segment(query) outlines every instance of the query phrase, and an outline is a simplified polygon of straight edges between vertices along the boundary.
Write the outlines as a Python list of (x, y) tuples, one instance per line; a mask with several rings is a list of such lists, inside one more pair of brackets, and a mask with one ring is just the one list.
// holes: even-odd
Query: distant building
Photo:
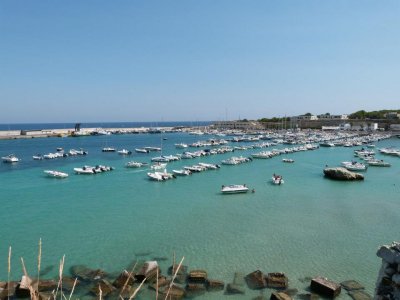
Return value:
[(317, 116), (319, 120), (346, 120), (348, 119), (348, 115), (346, 114), (336, 115), (326, 114), (322, 114)]
[(318, 120), (318, 117), (315, 115), (298, 115), (300, 116), (295, 116), (290, 118), (291, 121), (294, 122), (300, 121), (302, 120), (309, 121)]
[(226, 121), (214, 122), (213, 127), (220, 129), (233, 129), (246, 130), (250, 130), (263, 129), (263, 127), (259, 122), (255, 121), (244, 121), (238, 120), (240, 121)]
[(394, 112), (389, 112), (387, 113), (383, 116), (387, 119), (400, 119), (400, 113)]

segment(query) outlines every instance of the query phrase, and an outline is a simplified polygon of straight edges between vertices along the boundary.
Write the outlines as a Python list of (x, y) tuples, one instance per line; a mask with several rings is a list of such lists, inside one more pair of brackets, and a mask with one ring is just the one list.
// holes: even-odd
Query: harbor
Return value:
[[(189, 270), (205, 270), (210, 278), (224, 283), (224, 288), (213, 291), (194, 292), (196, 299), (224, 299), (228, 283), (233, 283), (236, 273), (245, 276), (260, 269), (263, 274), (282, 272), (288, 280), (288, 289), (296, 289), (295, 298), (308, 293), (311, 279), (322, 276), (339, 283), (349, 280), (355, 280), (364, 286), (366, 294), (373, 295), (380, 262), (374, 252), (378, 246), (387, 242), (388, 237), (396, 234), (398, 182), (399, 157), (379, 152), (383, 149), (399, 149), (400, 140), (385, 133), (332, 132), (312, 131), (271, 131), (255, 134), (220, 132), (193, 134), (183, 131), (158, 133), (93, 135), (78, 137), (0, 140), (0, 156), (12, 153), (21, 161), (0, 164), (1, 194), (4, 207), (1, 222), (3, 227), (11, 223), (13, 231), (3, 231), (2, 253), (7, 253), (7, 244), (13, 247), (11, 280), (20, 280), (19, 257), (24, 257), (28, 270), (35, 270), (35, 248), (40, 237), (44, 242), (43, 268), (49, 269), (42, 279), (56, 279), (56, 265), (61, 255), (66, 254), (65, 276), (74, 278), (71, 267), (82, 264), (93, 270), (100, 269), (110, 275), (105, 279), (112, 283), (124, 269), (130, 270), (134, 262), (157, 261), (161, 274), (167, 276), (174, 251), (178, 261), (183, 255)], [(374, 150), (376, 159), (391, 163), (389, 168), (368, 168), (361, 182), (339, 182), (326, 179), (323, 172), (326, 167), (338, 167), (344, 162), (356, 159), (354, 151), (362, 148)], [(181, 159), (165, 162), (168, 172), (183, 170), (187, 167), (219, 165), (219, 168), (202, 171), (160, 182), (149, 180), (146, 174), (151, 171), (152, 158), (159, 157), (170, 159), (180, 155)], [(245, 284), (242, 288), (245, 293), (235, 295), (241, 300), (272, 294), (274, 289), (252, 289)], [(69, 154), (71, 150), (82, 151), (87, 155), (69, 155), (53, 159), (34, 160), (32, 155), (39, 154), (58, 153), (57, 148)], [(72, 169), (98, 165), (114, 167), (114, 171), (77, 175)], [(250, 189), (247, 193), (222, 194), (221, 186), (244, 185)], [(44, 170), (57, 170), (70, 176), (56, 180), (45, 174)], [(145, 299), (153, 299), (155, 291), (146, 284), (139, 294)], [(233, 162), (232, 157), (253, 158), (252, 162), (222, 165), (222, 161)], [(270, 181), (275, 173), (283, 177), (285, 183), (277, 186)], [(82, 293), (93, 298), (92, 284), (82, 286)], [(134, 152), (135, 148), (145, 148), (157, 150), (144, 153)], [(144, 163), (139, 167), (125, 167), (131, 161)], [(119, 155), (121, 148), (132, 151), (131, 155)], [(313, 150), (306, 150), (307, 143), (318, 146)], [(338, 298), (346, 299), (350, 296), (343, 291)], [(186, 283), (180, 285), (188, 298)], [(283, 163), (284, 158), (293, 159), (294, 163)], [(97, 241), (103, 236), (108, 236), (105, 243)], [(254, 159), (261, 152), (265, 159)], [(335, 146), (320, 146), (331, 141)], [(104, 148), (116, 150), (103, 153)], [(3, 270), (1, 278), (7, 277)], [(367, 148), (373, 143), (376, 148)]]

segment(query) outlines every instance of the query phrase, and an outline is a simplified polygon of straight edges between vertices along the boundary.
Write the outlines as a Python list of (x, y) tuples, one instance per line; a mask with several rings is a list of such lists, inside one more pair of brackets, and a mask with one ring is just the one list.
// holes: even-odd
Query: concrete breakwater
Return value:
[[(99, 128), (87, 128), (81, 129), (77, 131), (73, 128), (67, 128), (65, 129), (49, 129), (27, 130), (14, 130), (0, 131), (0, 139), (25, 139), (34, 138), (57, 137), (65, 137), (69, 136), (74, 137), (94, 135), (103, 134), (99, 132)], [(146, 127), (139, 127), (137, 128), (101, 128), (102, 132), (117, 134), (132, 134), (147, 133), (151, 133), (153, 129)], [(162, 130), (169, 131), (173, 130), (173, 127), (166, 127)]]
[[(28, 274), (23, 275), (20, 281), (0, 282), (0, 299), (15, 298), (32, 298), (32, 291), (38, 295), (38, 299), (56, 299), (55, 290), (68, 295), (74, 290), (74, 297), (89, 299), (133, 299), (138, 292), (141, 299), (157, 299), (157, 294), (162, 299), (190, 299), (210, 293), (219, 298), (230, 295), (235, 295), (241, 299), (250, 293), (253, 299), (261, 300), (266, 299), (286, 300), (297, 299), (305, 300), (323, 298), (334, 298), (340, 295), (343, 289), (347, 291), (349, 296), (356, 300), (368, 300), (373, 298), (364, 291), (363, 285), (353, 279), (338, 283), (321, 276), (300, 279), (309, 286), (302, 290), (290, 287), (289, 279), (284, 273), (278, 272), (263, 273), (260, 269), (247, 274), (237, 272), (233, 273), (232, 281), (226, 283), (221, 280), (210, 278), (207, 270), (197, 269), (190, 270), (187, 265), (182, 264), (183, 258), (180, 264), (172, 263), (163, 275), (161, 268), (156, 260), (136, 262), (131, 266), (119, 273), (110, 274), (101, 269), (92, 269), (84, 265), (76, 265), (71, 267), (68, 274), (64, 274), (61, 278), (47, 279), (42, 275), (39, 282), (34, 278), (30, 278)], [(168, 258), (156, 258), (162, 261)]]

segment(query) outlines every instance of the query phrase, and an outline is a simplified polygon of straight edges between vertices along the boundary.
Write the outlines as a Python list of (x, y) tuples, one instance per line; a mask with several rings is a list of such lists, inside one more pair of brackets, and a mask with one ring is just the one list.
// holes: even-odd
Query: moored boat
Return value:
[(290, 163), (294, 163), (294, 160), (292, 159), (287, 158), (283, 158), (282, 161), (283, 162)]
[(179, 170), (172, 170), (173, 174), (177, 175), (178, 176), (187, 176), (192, 174), (193, 173), (189, 170), (183, 169)]
[(69, 176), (68, 174), (63, 172), (52, 170), (46, 170), (43, 172), (49, 176), (49, 177), (56, 178), (65, 178)]
[(126, 149), (123, 149), (118, 151), (117, 150), (118, 154), (123, 155), (128, 155), (132, 154), (132, 152)]
[(102, 150), (102, 152), (114, 152), (117, 150), (115, 148), (111, 147), (104, 147)]
[(390, 167), (391, 165), (391, 164), (382, 160), (378, 160), (374, 159), (375, 160), (370, 160), (367, 162), (369, 166), (384, 167)]
[(273, 174), (272, 179), (272, 183), (276, 185), (280, 185), (284, 184), (284, 181), (282, 176), (280, 175)]
[(221, 193), (226, 194), (244, 193), (246, 193), (250, 190), (249, 189), (245, 184), (241, 185), (238, 185), (232, 184), (230, 185), (226, 185), (228, 186), (222, 185), (221, 189)]
[(131, 162), (128, 162), (125, 166), (129, 168), (138, 168), (149, 165), (146, 163), (133, 161), (129, 161)]
[(13, 163), (18, 162), (21, 160), (13, 154), (12, 154), (2, 157), (3, 162), (6, 163)]

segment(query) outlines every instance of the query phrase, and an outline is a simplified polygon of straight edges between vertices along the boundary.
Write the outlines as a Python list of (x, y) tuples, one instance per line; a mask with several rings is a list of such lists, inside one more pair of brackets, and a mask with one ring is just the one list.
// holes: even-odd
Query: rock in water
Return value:
[(311, 291), (315, 292), (321, 295), (329, 298), (333, 298), (339, 295), (341, 291), (341, 286), (338, 284), (325, 278), (321, 277), (317, 277), (313, 279), (312, 279), (310, 287)]
[(326, 177), (337, 180), (349, 181), (358, 180), (364, 180), (364, 176), (361, 174), (353, 172), (341, 167), (336, 167), (338, 168), (325, 168), (323, 171)]
[(249, 288), (252, 289), (261, 289), (266, 287), (267, 286), (266, 281), (264, 275), (260, 270), (257, 270), (249, 274), (245, 277), (245, 279)]

